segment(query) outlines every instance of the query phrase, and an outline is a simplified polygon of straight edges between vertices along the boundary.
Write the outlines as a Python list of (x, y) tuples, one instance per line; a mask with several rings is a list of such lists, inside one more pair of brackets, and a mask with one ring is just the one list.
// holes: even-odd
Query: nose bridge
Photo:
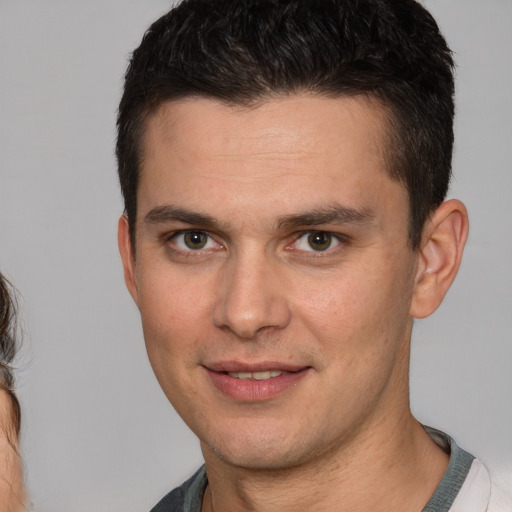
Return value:
[(239, 251), (232, 255), (226, 263), (219, 287), (219, 295), (214, 308), (214, 322), (216, 326), (229, 329), (241, 338), (249, 339), (254, 337), (262, 328), (284, 328), (290, 320), (290, 311), (283, 291), (279, 285), (279, 270), (276, 266), (277, 262), (263, 250), (256, 247), (250, 247)]

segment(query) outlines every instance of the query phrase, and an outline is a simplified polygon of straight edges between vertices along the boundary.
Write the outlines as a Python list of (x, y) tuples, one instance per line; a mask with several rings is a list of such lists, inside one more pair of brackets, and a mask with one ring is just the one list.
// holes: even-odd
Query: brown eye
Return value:
[(318, 231), (316, 232), (311, 232), (308, 236), (307, 240), (310, 247), (315, 251), (324, 251), (330, 248), (332, 241), (332, 236), (329, 232)]
[(293, 247), (296, 250), (307, 252), (326, 252), (332, 250), (341, 244), (340, 236), (326, 231), (309, 231), (304, 233), (294, 242)]
[(206, 245), (208, 241), (208, 236), (206, 233), (199, 231), (190, 231), (183, 234), (183, 241), (187, 248), (193, 250), (198, 250), (203, 249)]
[(182, 251), (197, 251), (205, 249), (213, 249), (218, 245), (207, 232), (195, 230), (191, 230), (189, 231), (184, 231), (176, 233), (171, 239), (172, 243), (179, 249)]

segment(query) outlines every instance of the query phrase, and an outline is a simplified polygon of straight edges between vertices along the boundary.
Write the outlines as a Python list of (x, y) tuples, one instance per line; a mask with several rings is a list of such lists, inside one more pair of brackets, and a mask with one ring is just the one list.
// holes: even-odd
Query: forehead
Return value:
[(222, 148), (220, 156), (231, 152), (240, 156), (258, 156), (258, 149), (262, 150), (261, 156), (270, 149), (277, 154), (302, 156), (307, 152), (312, 153), (317, 150), (329, 154), (344, 142), (347, 137), (364, 139), (367, 149), (373, 152), (383, 150), (387, 126), (385, 109), (379, 102), (365, 96), (331, 98), (306, 94), (277, 97), (248, 106), (230, 104), (209, 98), (193, 97), (163, 103), (148, 117), (143, 144), (144, 155), (152, 149), (153, 144), (163, 145), (174, 144), (176, 150), (193, 150), (212, 154)]
[(162, 104), (147, 121), (143, 144), (143, 163), (138, 193), (139, 215), (160, 203), (171, 202), (201, 210), (206, 204), (235, 212), (257, 210), (261, 217), (263, 207), (286, 214), (300, 203), (306, 207), (317, 207), (319, 202), (337, 202), (352, 207), (367, 207), (385, 187), (398, 187), (397, 181), (391, 179), (385, 169), (385, 145), (387, 125), (384, 108), (364, 97), (327, 98), (308, 95), (294, 95), (275, 99), (250, 107), (233, 106), (206, 98), (192, 98)]

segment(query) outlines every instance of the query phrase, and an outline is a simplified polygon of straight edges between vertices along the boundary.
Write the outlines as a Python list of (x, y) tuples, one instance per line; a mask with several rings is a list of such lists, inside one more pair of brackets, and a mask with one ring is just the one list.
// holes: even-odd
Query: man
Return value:
[(438, 307), (457, 273), (468, 231), (467, 212), (459, 200), (444, 201), (449, 182), (453, 139), (453, 82), (451, 53), (431, 16), (414, 0), (246, 0), (186, 0), (152, 25), (132, 57), (119, 110), (117, 156), (126, 212), (119, 221), (119, 242), (127, 286), (140, 311), (151, 366), (170, 402), (199, 439), (206, 464), (190, 480), (164, 498), (153, 511), (411, 511), (486, 510), (491, 491), (487, 469), (444, 434), (419, 424), (410, 413), (408, 386), (409, 352), (413, 319), (429, 316)]

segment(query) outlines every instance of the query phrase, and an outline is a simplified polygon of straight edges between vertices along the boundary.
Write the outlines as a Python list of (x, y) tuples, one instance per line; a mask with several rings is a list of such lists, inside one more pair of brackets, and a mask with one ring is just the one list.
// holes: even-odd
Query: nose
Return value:
[(258, 333), (269, 328), (282, 329), (289, 323), (291, 316), (290, 308), (283, 289), (280, 285), (280, 271), (263, 255), (250, 255), (246, 254), (232, 259), (227, 263), (220, 278), (222, 282), (219, 286), (219, 294), (213, 310), (213, 321), (217, 327), (234, 332), (239, 338), (248, 339), (254, 339)]

